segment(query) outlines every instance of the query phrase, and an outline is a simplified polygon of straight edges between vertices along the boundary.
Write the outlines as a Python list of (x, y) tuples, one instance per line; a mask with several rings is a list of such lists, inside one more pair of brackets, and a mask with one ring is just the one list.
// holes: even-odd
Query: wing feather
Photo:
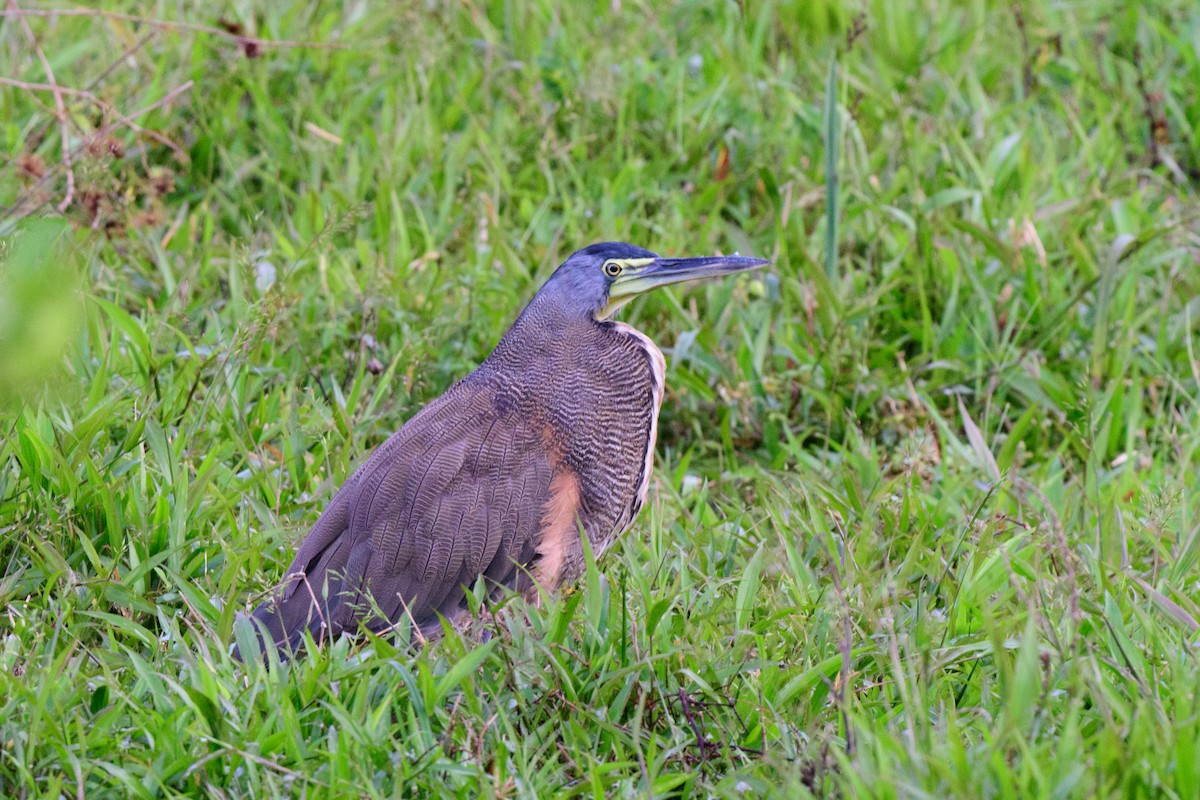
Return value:
[[(486, 381), (467, 381), (456, 386), (413, 418), (374, 453), (343, 486), (301, 546), (280, 591), (254, 611), (277, 646), (300, 644), (305, 630), (335, 635), (364, 621), (375, 630), (393, 623), (407, 612), (421, 628), (436, 629), (439, 615), (452, 616), (465, 607), (465, 594), (482, 574), (495, 585), (515, 586), (521, 572), (535, 557), (541, 509), (548, 503), (555, 466), (553, 455), (533, 424), (509, 412), (498, 412), (493, 390)], [(312, 592), (301, 588), (305, 582), (318, 594), (328, 585), (329, 595), (314, 605)], [(370, 614), (376, 604), (386, 620)]]

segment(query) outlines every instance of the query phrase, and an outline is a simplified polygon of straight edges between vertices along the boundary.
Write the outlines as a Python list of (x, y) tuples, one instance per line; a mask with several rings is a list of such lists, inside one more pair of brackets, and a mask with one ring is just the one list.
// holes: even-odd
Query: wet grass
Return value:
[[(110, 13), (0, 18), (0, 207), (0, 670), (0, 796), (746, 796), (991, 797), (1197, 796), (1200, 717), (1196, 690), (1200, 531), (1197, 326), (1200, 319), (1200, 13), (1192, 3), (914, 2), (596, 3), (509, 2), (342, 4), (297, 1), (214, 5), (100, 3)], [(775, 259), (768, 274), (651, 296), (623, 312), (667, 353), (668, 379), (652, 498), (633, 529), (566, 597), (541, 609), (504, 605), (487, 644), (453, 637), (414, 653), (388, 641), (342, 642), (288, 666), (241, 666), (228, 657), (235, 615), (279, 579), (299, 539), (361, 456), (482, 358), (549, 271), (578, 246), (615, 237), (675, 255), (738, 250)], [(50, 82), (69, 88), (60, 124)]]

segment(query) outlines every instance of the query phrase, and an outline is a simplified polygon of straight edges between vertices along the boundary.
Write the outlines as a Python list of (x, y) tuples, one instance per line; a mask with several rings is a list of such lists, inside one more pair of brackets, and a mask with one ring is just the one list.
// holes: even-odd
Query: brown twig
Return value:
[[(77, 155), (94, 142), (107, 136), (119, 128), (126, 121), (131, 121), (148, 113), (166, 104), (193, 87), (194, 82), (190, 80), (173, 89), (157, 101), (143, 108), (122, 117), (120, 121), (108, 125), (88, 138), (70, 152), (72, 156)], [(54, 170), (47, 170), (30, 191), (16, 200), (12, 206), (5, 210), (0, 219), (6, 219), (21, 210), (30, 196), (52, 178)]]
[[(139, 51), (158, 33), (156, 29), (143, 36), (124, 50), (102, 71), (83, 87), (86, 91), (92, 90), (105, 80), (115, 70)], [(42, 141), (49, 125), (42, 125), (30, 132), (26, 137), (26, 141)], [(14, 207), (6, 210), (1, 218), (6, 218), (24, 203), (24, 199), (20, 199)], [(47, 176), (43, 176), (35, 188), (39, 188), (47, 182)], [(79, 147), (72, 154), (79, 153)]]
[(733, 702), (713, 703), (694, 697), (685, 689), (680, 688), (675, 696), (680, 705), (680, 710), (695, 736), (700, 761), (706, 762), (719, 754), (723, 746), (744, 754), (759, 757), (763, 756), (763, 750), (731, 743), (724, 740), (715, 741), (705, 736), (700, 719), (708, 712), (708, 706), (727, 707), (738, 717), (744, 733), (746, 728), (745, 723), (740, 717)]
[(1135, 45), (1133, 52), (1133, 60), (1136, 72), (1137, 88), (1143, 103), (1143, 113), (1148, 129), (1148, 153), (1152, 168), (1164, 163), (1164, 156), (1162, 149), (1170, 144), (1169, 126), (1163, 110), (1163, 94), (1150, 91), (1146, 77), (1143, 52), (1140, 45)]
[(712, 742), (704, 735), (699, 723), (692, 712), (690, 699), (686, 690), (680, 689), (677, 693), (683, 715), (691, 728), (696, 739), (697, 745), (703, 758), (707, 759), (710, 750), (717, 747), (716, 743)]
[(65, 195), (57, 207), (60, 212), (64, 212), (70, 205), (74, 198), (75, 190), (75, 178), (71, 158), (71, 150), (69, 144), (69, 123), (64, 96), (64, 90), (58, 84), (51, 65), (16, 0), (9, 0), (5, 16), (12, 14), (18, 16), (22, 27), (43, 68), (48, 82), (47, 89), (52, 92), (55, 106), (55, 113), (59, 123), (61, 146), (61, 162), (65, 170), (67, 186)]
[(863, 35), (868, 31), (868, 12), (864, 10), (855, 15), (848, 30), (842, 55), (849, 54)]
[(51, 84), (32, 83), (0, 76), (0, 85), (6, 85), (31, 91), (48, 91), (84, 99), (96, 105), (109, 114), (113, 115), (124, 125), (137, 133), (144, 135), (168, 147), (182, 160), (188, 159), (188, 154), (182, 147), (164, 135), (139, 125), (119, 111), (109, 103), (101, 99), (89, 91), (69, 88)]
[(845, 736), (845, 750), (848, 756), (853, 756), (855, 752), (855, 740), (850, 717), (849, 702), (847, 692), (852, 673), (852, 645), (851, 641), (853, 629), (850, 603), (841, 579), (841, 572), (846, 569), (845, 550), (848, 538), (839, 517), (835, 516), (833, 521), (837, 534), (841, 541), (839, 552), (833, 560), (833, 566), (831, 570), (835, 595), (841, 601), (843, 608), (843, 634), (839, 641), (839, 649), (842, 659), (839, 675), (832, 692), (834, 698), (842, 713)]
[(1034, 77), (1032, 69), (1032, 57), (1026, 21), (1024, 15), (1022, 6), (1020, 2), (1013, 2), (1011, 9), (1019, 35), (1022, 51), (1022, 80), (1023, 96), (1028, 97), (1032, 92), (1034, 84)]
[(232, 745), (222, 743), (221, 747), (200, 758), (188, 767), (186, 775), (193, 775), (202, 767), (213, 760), (230, 755), (237, 755), (249, 761), (297, 780), (326, 788), (330, 785), (316, 778), (301, 773), (284, 766), (279, 763)]
[(59, 16), (96, 17), (111, 20), (143, 24), (160, 29), (185, 31), (210, 34), (235, 41), (245, 50), (248, 46), (252, 48), (297, 48), (339, 50), (348, 48), (347, 44), (286, 40), (273, 40), (250, 36), (215, 27), (177, 21), (157, 20), (152, 18), (123, 13), (81, 8), (53, 9), (20, 9), (15, 7), (15, 3), (11, 2), (8, 10), (0, 11), (0, 17), (10, 16), (25, 17), (55, 17)]
[(143, 48), (157, 32), (152, 30), (130, 45), (120, 54), (101, 72), (92, 79), (84, 88), (90, 90), (97, 86), (116, 70), (119, 66), (128, 60), (132, 61), (132, 56)]

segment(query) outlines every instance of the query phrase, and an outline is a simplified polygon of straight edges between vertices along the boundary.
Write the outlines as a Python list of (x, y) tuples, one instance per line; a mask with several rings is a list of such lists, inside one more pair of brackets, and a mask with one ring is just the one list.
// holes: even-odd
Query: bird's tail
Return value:
[[(302, 651), (305, 640), (305, 632), (310, 632), (318, 642), (326, 626), (313, 601), (303, 589), (296, 591), (294, 587), (284, 586), (275, 594), (263, 602), (245, 619), (252, 627), (259, 655), (264, 661), (268, 656), (269, 649), (275, 649), (281, 661), (285, 661)], [(247, 658), (239, 646), (235, 646), (232, 655), (241, 662)]]

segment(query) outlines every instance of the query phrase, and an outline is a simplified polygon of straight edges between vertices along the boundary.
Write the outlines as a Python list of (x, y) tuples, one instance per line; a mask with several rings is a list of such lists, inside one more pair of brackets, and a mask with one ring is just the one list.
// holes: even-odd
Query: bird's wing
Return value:
[(482, 574), (494, 585), (515, 586), (525, 567), (535, 560), (543, 514), (551, 497), (555, 458), (539, 427), (511, 410), (513, 404), (497, 401), (497, 390), (486, 381), (464, 381), (415, 416), (375, 452), (343, 486), (300, 547), (282, 588), (255, 612), (277, 644), (298, 644), (306, 628), (318, 636), (353, 628), (364, 618), (376, 629), (409, 615), (419, 627), (437, 628), (439, 615), (450, 617), (466, 605), (463, 587), (470, 588)]

